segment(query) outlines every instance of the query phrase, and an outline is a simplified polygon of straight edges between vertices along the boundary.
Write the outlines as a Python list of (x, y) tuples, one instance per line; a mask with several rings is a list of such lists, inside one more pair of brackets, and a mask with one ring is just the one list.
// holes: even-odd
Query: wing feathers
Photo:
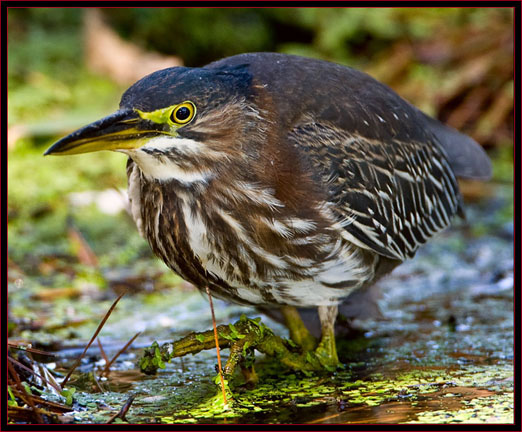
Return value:
[(289, 135), (290, 141), (306, 154), (330, 194), (329, 199), (343, 228), (369, 248), (386, 257), (403, 260), (414, 255), (419, 246), (426, 242), (428, 238), (449, 225), (452, 216), (457, 213), (460, 203), (460, 195), (455, 177), (444, 153), (435, 142), (400, 141), (396, 139), (383, 141), (350, 134), (331, 125), (308, 123), (293, 129)]

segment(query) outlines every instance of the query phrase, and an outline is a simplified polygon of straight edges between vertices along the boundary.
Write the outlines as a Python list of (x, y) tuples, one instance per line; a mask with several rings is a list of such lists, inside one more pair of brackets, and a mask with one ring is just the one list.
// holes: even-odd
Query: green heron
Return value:
[[(491, 171), (490, 160), (474, 140), (432, 119), (373, 78), (354, 69), (329, 62), (274, 53), (251, 53), (225, 58), (201, 68), (174, 67), (154, 72), (135, 83), (123, 94), (118, 111), (63, 138), (47, 150), (46, 154), (64, 155), (111, 149), (128, 155), (127, 174), (132, 214), (140, 233), (148, 240), (152, 249), (172, 270), (203, 291), (208, 286), (213, 296), (237, 303), (281, 309), (293, 338), (309, 350), (313, 349), (325, 368), (337, 364), (334, 329), (339, 303), (356, 290), (364, 289), (406, 259), (413, 257), (421, 244), (450, 224), (453, 215), (462, 215), (462, 201), (455, 176), (488, 179)], [(317, 307), (323, 333), (317, 345), (300, 322), (297, 307)]]

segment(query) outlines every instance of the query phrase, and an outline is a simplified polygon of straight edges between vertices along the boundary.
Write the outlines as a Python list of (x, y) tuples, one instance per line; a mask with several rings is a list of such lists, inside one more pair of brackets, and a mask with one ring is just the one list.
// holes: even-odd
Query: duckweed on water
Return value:
[[(224, 406), (221, 393), (208, 377), (200, 376), (197, 381), (184, 382), (175, 377), (172, 371), (161, 373), (170, 377), (143, 381), (134, 388), (136, 399), (127, 417), (129, 422), (143, 422), (154, 417), (164, 423), (197, 423), (231, 421), (239, 423), (257, 422), (261, 419), (271, 424), (300, 418), (305, 421), (320, 417), (321, 410), (334, 410), (340, 422), (346, 422), (351, 410), (359, 410), (374, 407), (385, 407), (394, 403), (409, 404), (411, 409), (407, 418), (401, 419), (410, 422), (510, 422), (513, 417), (512, 375), (514, 370), (510, 364), (467, 367), (455, 370), (422, 368), (399, 373), (392, 376), (378, 372), (359, 379), (347, 370), (328, 375), (307, 377), (297, 372), (283, 376), (271, 375), (272, 364), (268, 363), (261, 369), (262, 381), (254, 390), (248, 390), (235, 386), (228, 406)], [(104, 406), (99, 404), (95, 395), (78, 392), (74, 396), (75, 402), (89, 412), (77, 413), (83, 421), (100, 421), (109, 417), (121, 407), (128, 395), (118, 394), (103, 394)], [(344, 412), (338, 412), (337, 407), (341, 400), (345, 406)], [(439, 407), (435, 411), (426, 407)], [(309, 411), (314, 407), (322, 409)]]
[(473, 399), (470, 401), (462, 401), (463, 407), (458, 410), (450, 411), (439, 410), (435, 411), (429, 411), (419, 414), (417, 420), (408, 423), (514, 423), (513, 409), (514, 405), (513, 393), (504, 393), (496, 395)]

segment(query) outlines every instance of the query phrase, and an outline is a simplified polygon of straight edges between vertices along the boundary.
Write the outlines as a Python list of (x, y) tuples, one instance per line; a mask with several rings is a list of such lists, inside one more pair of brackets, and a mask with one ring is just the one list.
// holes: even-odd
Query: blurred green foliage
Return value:
[[(9, 124), (26, 123), (38, 125), (36, 133), (40, 128), (54, 130), (47, 125), (51, 121), (55, 122), (58, 130), (72, 109), (78, 117), (92, 117), (93, 113), (108, 112), (116, 106), (118, 101), (117, 95), (121, 90), (110, 79), (90, 74), (85, 67), (84, 60), (82, 30), (82, 9), (74, 8), (13, 8), (8, 11), (9, 36), (8, 43), (8, 102)], [(77, 126), (78, 120), (72, 123)]]
[(43, 8), (12, 8), (8, 12), (9, 32), (8, 46), (9, 50), (9, 85), (12, 87), (23, 84), (29, 79), (32, 73), (37, 72), (50, 76), (60, 71), (60, 81), (65, 85), (73, 83), (82, 59), (81, 44), (81, 38), (82, 14), (80, 9), (68, 8), (57, 8), (53, 9)]
[[(481, 22), (490, 16), (492, 12), (479, 8), (261, 8), (186, 8), (128, 8), (124, 9), (107, 9), (103, 12), (117, 31), (126, 38), (149, 49), (180, 56), (188, 66), (200, 66), (219, 58), (243, 52), (264, 51), (276, 51), (322, 58), (352, 65), (357, 65), (369, 60), (379, 52), (388, 48), (390, 43), (398, 39), (419, 39), (431, 37), (442, 26), (462, 26), (471, 22)], [(498, 9), (498, 13), (509, 17), (510, 11)]]
[[(109, 152), (104, 152), (64, 158), (52, 157), (43, 158), (41, 149), (34, 146), (30, 140), (21, 140), (9, 155), (8, 183), (9, 187), (8, 207), (9, 211), (9, 255), (15, 262), (24, 263), (29, 259), (29, 269), (32, 265), (30, 258), (56, 255), (71, 254), (70, 241), (65, 233), (69, 218), (73, 218), (75, 225), (79, 227), (90, 243), (96, 245), (96, 250), (100, 255), (108, 254), (107, 260), (121, 264), (149, 249), (148, 246), (141, 240), (129, 216), (125, 212), (115, 216), (104, 214), (94, 205), (77, 208), (72, 208), (68, 199), (64, 198), (69, 193), (95, 189), (126, 188), (125, 167), (126, 157), (120, 154)], [(128, 247), (133, 248), (129, 256)]]
[(224, 9), (202, 8), (146, 8), (142, 9), (132, 8), (124, 9), (110, 9), (104, 10), (104, 14), (108, 17), (109, 21), (122, 36), (144, 47), (164, 53), (174, 54), (182, 58), (188, 66), (199, 66), (227, 55), (232, 55), (240, 52), (265, 50), (273, 44), (274, 38), (271, 23), (278, 14), (274, 14), (272, 9), (256, 9), (238, 8)]

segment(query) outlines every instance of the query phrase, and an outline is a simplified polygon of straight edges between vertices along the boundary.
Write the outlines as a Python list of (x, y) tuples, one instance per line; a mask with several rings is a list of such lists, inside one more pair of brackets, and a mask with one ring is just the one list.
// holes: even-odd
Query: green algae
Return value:
[[(277, 423), (286, 420), (316, 421), (321, 418), (321, 411), (329, 413), (340, 423), (350, 422), (353, 413), (366, 413), (373, 408), (388, 409), (391, 413), (398, 402), (403, 408), (406, 404), (411, 408), (406, 418), (398, 418), (398, 422), (510, 422), (513, 417), (513, 366), (509, 363), (493, 365), (467, 366), (461, 369), (449, 368), (412, 368), (408, 371), (390, 372), (377, 372), (360, 376), (347, 368), (336, 372), (310, 376), (299, 373), (280, 374), (276, 372), (280, 364), (272, 360), (262, 362), (258, 371), (261, 377), (259, 384), (253, 389), (247, 389), (235, 382), (229, 394), (229, 403), (225, 406), (221, 395), (211, 376), (195, 374), (196, 358), (185, 364), (193, 380), (187, 381), (187, 376), (177, 373), (172, 364), (157, 377), (138, 382), (131, 392), (137, 396), (127, 416), (127, 421), (141, 423), (148, 421), (167, 423), (218, 423), (223, 422), (246, 423), (258, 422)], [(113, 393), (100, 395), (76, 391), (74, 395), (76, 407), (84, 410), (75, 412), (75, 418), (82, 421), (99, 422), (107, 419), (117, 411), (128, 395)], [(337, 408), (341, 401), (344, 407), (342, 411)]]
[[(300, 408), (335, 404), (339, 397), (351, 406), (378, 406), (392, 401), (415, 402), (421, 397), (439, 392), (443, 389), (461, 388), (466, 385), (481, 386), (508, 378), (514, 373), (511, 366), (500, 367), (470, 368), (466, 371), (428, 370), (415, 370), (407, 374), (398, 374), (394, 379), (383, 378), (381, 374), (370, 375), (363, 380), (353, 380), (353, 376), (348, 372), (337, 373), (326, 377), (303, 377), (286, 379), (279, 377), (265, 378), (256, 389), (235, 394), (229, 409), (225, 410), (212, 399), (189, 410), (182, 417), (172, 416), (172, 421), (179, 422), (186, 420), (235, 418), (239, 423), (257, 413), (269, 414), (277, 406), (289, 409), (290, 405)], [(500, 400), (506, 400), (513, 396), (508, 387)], [(480, 397), (468, 403), (475, 403), (474, 410), (479, 409)], [(450, 393), (446, 393), (444, 397), (456, 397)]]

